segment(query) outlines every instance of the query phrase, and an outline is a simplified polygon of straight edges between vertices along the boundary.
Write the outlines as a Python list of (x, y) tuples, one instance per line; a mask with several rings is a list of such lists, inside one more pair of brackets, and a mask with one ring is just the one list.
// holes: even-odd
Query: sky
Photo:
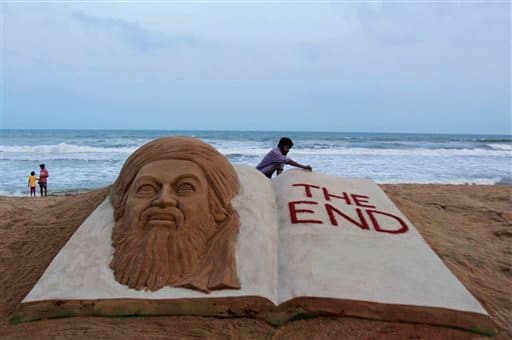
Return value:
[(135, 2), (61, 1), (4, 1), (1, 6), (1, 129), (135, 129), (381, 132), (511, 134), (511, 1), (302, 1), (271, 2), (267, 1), (163, 1)]

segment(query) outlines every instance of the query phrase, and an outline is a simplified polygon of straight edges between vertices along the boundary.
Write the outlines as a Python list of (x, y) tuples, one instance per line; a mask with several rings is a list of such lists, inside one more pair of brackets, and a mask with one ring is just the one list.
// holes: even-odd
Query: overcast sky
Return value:
[(106, 3), (79, 1), (42, 3), (2, 1), (2, 128), (132, 129), (274, 130), (381, 132), (483, 133), (511, 134), (511, 6), (509, 1), (401, 2), (236, 2), (140, 2)]

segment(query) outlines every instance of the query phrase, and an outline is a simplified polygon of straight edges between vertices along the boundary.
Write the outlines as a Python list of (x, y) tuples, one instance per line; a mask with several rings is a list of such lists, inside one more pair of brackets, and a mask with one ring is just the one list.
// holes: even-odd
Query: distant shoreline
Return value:
[[(468, 183), (462, 184), (428, 183), (378, 183), (379, 186), (383, 188), (388, 187), (402, 187), (429, 186), (438, 188), (439, 187), (487, 187), (510, 187), (512, 190), (512, 183), (479, 184), (474, 184)], [(48, 193), (48, 197), (58, 197), (73, 196), (87, 193), (99, 190), (105, 190), (110, 186), (105, 186), (101, 187), (86, 189), (71, 189), (62, 191), (58, 191), (52, 192), (50, 188)], [(11, 198), (31, 198), (28, 192), (25, 194), (20, 195), (0, 194), (0, 197)], [(38, 190), (36, 198), (41, 198)]]
[(106, 132), (110, 131), (117, 133), (125, 131), (128, 132), (158, 132), (181, 133), (187, 134), (188, 133), (251, 133), (286, 134), (301, 133), (324, 134), (345, 134), (349, 135), (353, 134), (382, 135), (416, 135), (439, 136), (444, 136), (448, 135), (455, 136), (484, 136), (503, 137), (510, 141), (512, 138), (509, 134), (505, 133), (470, 132), (421, 132), (409, 131), (405, 132), (395, 131), (397, 132), (389, 131), (385, 132), (381, 131), (341, 131), (319, 130), (248, 130), (230, 129), (226, 130), (220, 129), (213, 129), (211, 130), (205, 129), (122, 129), (109, 128), (103, 129), (85, 129), (63, 128), (54, 129), (46, 128), (4, 128), (3, 131), (10, 132), (33, 131), (50, 132), (54, 131), (63, 132), (85, 132), (89, 131), (94, 132)]

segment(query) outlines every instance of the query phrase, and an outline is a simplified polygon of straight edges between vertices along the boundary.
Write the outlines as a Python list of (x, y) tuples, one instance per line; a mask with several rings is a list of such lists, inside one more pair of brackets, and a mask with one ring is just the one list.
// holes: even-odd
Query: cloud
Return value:
[(120, 19), (112, 18), (102, 18), (87, 14), (82, 11), (73, 11), (72, 16), (77, 22), (87, 27), (109, 33), (117, 37), (123, 42), (132, 47), (140, 51), (146, 51), (158, 49), (165, 49), (169, 48), (174, 49), (186, 47), (199, 47), (206, 48), (218, 45), (215, 41), (199, 38), (192, 35), (177, 35), (171, 36), (145, 29), (136, 22), (131, 22)]

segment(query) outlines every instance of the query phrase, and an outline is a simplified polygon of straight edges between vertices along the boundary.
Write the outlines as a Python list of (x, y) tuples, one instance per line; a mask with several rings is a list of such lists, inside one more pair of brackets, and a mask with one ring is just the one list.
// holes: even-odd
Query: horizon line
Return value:
[(266, 133), (335, 133), (358, 134), (401, 134), (405, 135), (409, 134), (430, 135), (485, 135), (508, 136), (512, 137), (512, 131), (508, 133), (495, 133), (473, 132), (418, 132), (378, 131), (339, 131), (317, 130), (255, 130), (233, 129), (184, 129), (186, 128), (173, 129), (143, 128), (145, 129), (129, 128), (1, 128), (0, 132), (11, 130), (11, 131), (18, 130), (41, 131), (152, 131), (187, 132), (243, 132)]

